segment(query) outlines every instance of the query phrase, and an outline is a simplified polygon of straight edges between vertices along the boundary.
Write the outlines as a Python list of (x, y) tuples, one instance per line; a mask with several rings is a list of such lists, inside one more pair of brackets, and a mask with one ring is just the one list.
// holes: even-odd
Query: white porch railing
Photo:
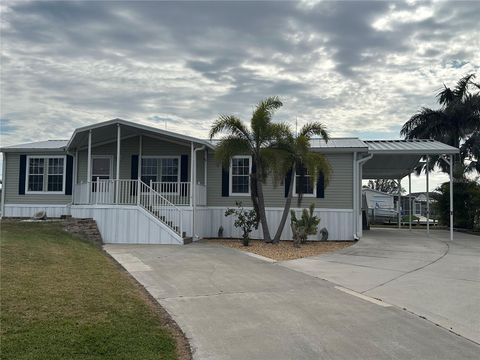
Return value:
[[(131, 180), (127, 179), (115, 180), (108, 180), (97, 179), (96, 181), (77, 184), (75, 185), (74, 200), (74, 204), (107, 205), (137, 205), (142, 207), (181, 236), (182, 234), (182, 210), (176, 206), (176, 205), (153, 188), (139, 180)], [(188, 201), (185, 205), (189, 205)]]
[[(74, 204), (108, 204), (131, 205), (137, 204), (138, 180), (122, 179), (118, 180), (102, 179), (97, 179), (96, 181), (90, 182), (83, 182), (75, 185), (74, 198)], [(191, 201), (190, 197), (191, 187), (191, 182), (152, 182), (148, 184), (152, 189), (173, 204), (177, 206), (191, 206)], [(196, 185), (196, 195), (197, 205), (206, 205), (206, 189), (204, 185)]]
[(153, 189), (148, 185), (140, 181), (138, 181), (140, 189), (140, 195), (138, 199), (138, 204), (149, 212), (169, 227), (182, 237), (182, 210), (176, 206), (167, 199)]
[(150, 185), (153, 189), (174, 204), (184, 206), (190, 205), (190, 188), (191, 190), (190, 182), (151, 182)]

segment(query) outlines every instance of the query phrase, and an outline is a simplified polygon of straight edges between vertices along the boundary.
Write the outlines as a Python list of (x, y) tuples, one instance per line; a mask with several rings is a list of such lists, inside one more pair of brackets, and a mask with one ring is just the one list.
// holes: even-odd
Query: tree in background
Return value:
[[(453, 183), (454, 197), (454, 201), (453, 206), (455, 210), (454, 222), (454, 226), (458, 228), (480, 230), (480, 185), (477, 178), (477, 181), (462, 181)], [(439, 216), (439, 221), (443, 224), (449, 224), (449, 213), (450, 215), (449, 200), (450, 190), (449, 183), (444, 183), (437, 190), (440, 194), (433, 196), (437, 200), (434, 204), (436, 212)]]
[[(406, 122), (401, 130), (401, 134), (407, 139), (433, 139), (460, 148), (460, 153), (454, 157), (453, 175), (454, 179), (454, 207), (455, 211), (454, 226), (471, 229), (478, 225), (480, 204), (479, 200), (480, 186), (477, 179), (472, 181), (466, 175), (480, 172), (480, 85), (474, 82), (475, 74), (469, 74), (459, 80), (453, 89), (445, 86), (437, 95), (440, 108), (435, 110), (427, 108), (423, 108)], [(446, 225), (449, 224), (449, 183), (444, 183), (436, 190), (441, 193), (437, 198), (437, 208), (440, 215), (440, 222)], [(433, 171), (435, 164), (444, 172), (449, 172), (449, 165), (440, 156), (430, 156), (429, 171)], [(416, 172), (419, 173), (425, 170), (425, 162), (417, 167)]]
[[(452, 89), (444, 85), (444, 89), (437, 94), (439, 109), (422, 108), (419, 112), (413, 115), (404, 125), (401, 130), (401, 135), (408, 139), (434, 139), (458, 148), (462, 151), (455, 158), (454, 175), (455, 179), (462, 179), (466, 173), (479, 170), (478, 160), (480, 153), (479, 147), (480, 131), (480, 85), (474, 82), (475, 74), (469, 74), (458, 81), (456, 86)], [(449, 172), (449, 166), (443, 159), (437, 156), (430, 156), (429, 170), (433, 170), (435, 164), (444, 172)], [(421, 164), (416, 170), (418, 174), (425, 169), (425, 164)]]
[[(398, 183), (396, 180), (384, 179), (377, 179), (373, 180), (369, 180), (367, 185), (366, 187), (374, 190), (379, 191), (390, 194), (398, 194)], [(401, 188), (401, 193), (405, 193), (405, 189)]]

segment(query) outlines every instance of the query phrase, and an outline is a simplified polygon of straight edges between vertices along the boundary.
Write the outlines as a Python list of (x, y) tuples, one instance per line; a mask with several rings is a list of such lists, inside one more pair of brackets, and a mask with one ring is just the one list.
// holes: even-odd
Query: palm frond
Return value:
[(249, 142), (245, 139), (232, 135), (230, 135), (221, 139), (217, 145), (215, 149), (215, 158), (217, 162), (221, 163), (223, 167), (228, 167), (230, 162), (231, 158), (236, 155), (244, 155), (242, 154), (251, 155), (251, 150)]
[(211, 128), (209, 135), (210, 139), (211, 139), (216, 135), (223, 132), (242, 138), (251, 142), (251, 136), (248, 129), (238, 117), (231, 115), (220, 115), (218, 119), (214, 123)]
[(257, 105), (252, 115), (251, 122), (251, 127), (254, 134), (258, 143), (264, 141), (268, 134), (268, 126), (271, 122), (272, 116), (276, 109), (280, 108), (283, 104), (277, 96), (273, 96), (275, 97), (270, 97), (263, 100)]
[(304, 136), (310, 138), (314, 136), (319, 136), (326, 142), (328, 142), (329, 138), (330, 138), (328, 132), (323, 124), (319, 122), (312, 122), (304, 125), (301, 129), (299, 133), (299, 136)]

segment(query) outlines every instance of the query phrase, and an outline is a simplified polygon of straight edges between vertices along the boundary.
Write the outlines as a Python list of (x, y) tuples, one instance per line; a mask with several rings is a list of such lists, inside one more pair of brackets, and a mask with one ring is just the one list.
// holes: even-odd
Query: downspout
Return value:
[[(358, 193), (354, 199), (354, 207), (355, 211), (354, 218), (354, 229), (355, 231), (353, 235), (354, 239), (356, 240), (360, 239), (359, 232), (359, 223), (360, 205), (361, 207), (360, 201), (360, 197)], [(363, 164), (372, 158), (374, 154), (370, 154), (365, 157), (361, 158), (356, 161), (356, 172), (354, 175), (358, 183), (356, 187), (356, 191), (361, 193), (361, 183), (362, 179), (360, 177), (360, 171)], [(356, 207), (355, 205), (356, 201)]]
[[(197, 155), (197, 151), (200, 151), (205, 150), (205, 146), (200, 146), (202, 147), (196, 148), (192, 151), (194, 155), (192, 159), (192, 164), (193, 162), (192, 169), (192, 185), (191, 183), (192, 189), (191, 188), (192, 194), (192, 240), (195, 238), (199, 239), (199, 237), (195, 232), (195, 223), (196, 201), (196, 182), (197, 177), (196, 170)], [(203, 170), (206, 171), (206, 169)]]

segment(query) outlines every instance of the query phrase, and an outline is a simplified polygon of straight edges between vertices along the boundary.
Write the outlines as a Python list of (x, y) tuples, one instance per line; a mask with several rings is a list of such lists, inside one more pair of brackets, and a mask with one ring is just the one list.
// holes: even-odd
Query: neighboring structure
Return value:
[[(228, 168), (223, 168), (214, 160), (215, 142), (200, 139), (118, 119), (76, 129), (69, 140), (44, 141), (1, 148), (4, 155), (3, 172), (2, 213), (7, 217), (29, 217), (39, 210), (45, 210), (50, 217), (69, 215), (78, 218), (95, 218), (105, 243), (183, 243), (183, 237), (215, 237), (221, 225), (225, 236), (240, 236), (239, 231), (233, 227), (233, 218), (224, 216), (226, 208), (235, 206), (235, 201), (242, 201), (246, 206), (250, 205), (250, 187), (248, 179), (252, 168), (251, 157), (240, 155), (233, 157)], [(320, 228), (328, 228), (330, 240), (351, 240), (362, 236), (361, 215), (361, 179), (380, 177), (400, 178), (409, 174), (423, 154), (455, 154), (459, 149), (431, 140), (399, 141), (362, 141), (356, 138), (331, 139), (328, 143), (318, 139), (312, 140), (312, 150), (324, 153), (332, 165), (332, 174), (329, 186), (325, 187), (321, 175), (317, 183), (304, 189), (301, 208), (315, 202), (317, 216), (321, 218)], [(275, 231), (280, 219), (285, 199), (287, 182), (276, 187), (270, 177), (264, 187), (267, 216), (271, 232)], [(290, 227), (286, 226), (281, 239), (291, 239)], [(262, 237), (260, 229), (253, 233), (253, 237)]]
[(395, 204), (393, 195), (379, 191), (368, 188), (363, 188), (362, 191), (364, 199), (364, 204), (363, 209), (367, 212), (368, 220), (368, 224), (374, 224), (388, 222), (397, 222), (398, 214)]

